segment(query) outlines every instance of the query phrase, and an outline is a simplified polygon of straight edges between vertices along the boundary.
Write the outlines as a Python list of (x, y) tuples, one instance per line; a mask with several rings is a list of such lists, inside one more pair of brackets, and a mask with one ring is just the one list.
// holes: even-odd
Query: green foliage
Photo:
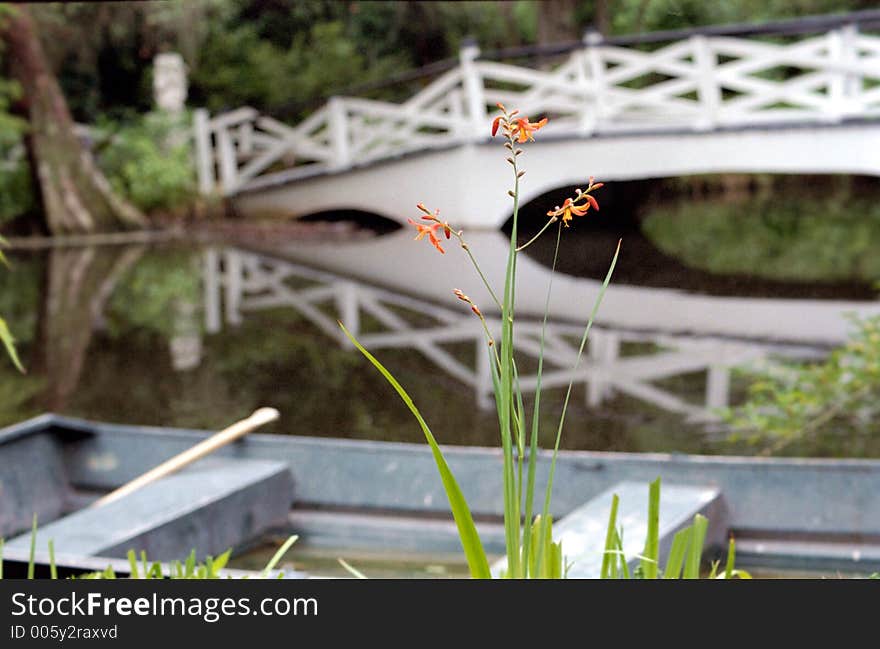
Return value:
[(143, 211), (170, 210), (187, 205), (196, 195), (196, 181), (188, 135), (187, 117), (178, 121), (162, 113), (149, 113), (122, 123), (104, 121), (98, 124), (98, 130), (113, 133), (108, 141), (97, 149), (98, 162), (116, 191)]
[[(22, 373), (25, 371), (19, 359), (15, 344), (15, 340), (5, 320), (0, 317), (0, 342), (4, 346), (8, 356), (16, 368)], [(8, 268), (10, 264), (0, 248), (0, 264), (4, 265)], [(7, 245), (7, 241), (0, 236), (0, 247)]]
[(616, 34), (686, 28), (716, 24), (751, 22), (757, 23), (802, 17), (806, 15), (853, 11), (872, 8), (877, 5), (869, 0), (731, 0), (724, 2), (708, 2), (697, 0), (615, 0), (611, 14), (612, 31)]
[[(8, 150), (6, 160), (0, 163), (0, 224), (33, 211), (36, 206), (36, 197), (29, 166), (21, 156), (21, 148)], [(2, 121), (2, 114), (0, 114), (0, 121)], [(0, 151), (0, 156), (5, 155)]]
[(22, 137), (27, 128), (27, 122), (9, 112), (11, 103), (20, 97), (20, 87), (16, 82), (0, 77), (0, 225), (9, 220), (32, 210), (36, 204), (30, 169), (25, 156)]
[(195, 310), (201, 299), (198, 255), (188, 250), (164, 249), (142, 257), (117, 286), (110, 300), (108, 311), (110, 315), (112, 332), (117, 336), (125, 329), (138, 328), (159, 333), (166, 340), (175, 334), (188, 333), (180, 330), (193, 322), (198, 323), (198, 315), (186, 313), (188, 309)]
[(706, 202), (690, 200), (672, 206), (653, 208), (642, 224), (644, 233), (662, 250), (690, 266), (715, 273), (753, 275), (771, 279), (806, 281), (834, 281), (853, 280), (872, 281), (880, 277), (880, 257), (875, 253), (880, 247), (880, 203), (860, 198), (842, 199), (834, 195), (826, 197), (805, 196), (789, 200), (777, 196), (757, 197), (735, 202)]
[(359, 343), (344, 326), (340, 323), (345, 334), (355, 346), (376, 368), (391, 385), (405, 403), (417, 420), (431, 449), (446, 492), (472, 576), (476, 578), (490, 578), (490, 573), (487, 558), (467, 503), (430, 429), (410, 397), (405, 390), (382, 364)]
[(816, 363), (779, 365), (756, 373), (755, 380), (750, 387), (747, 401), (743, 405), (723, 412), (725, 419), (733, 428), (732, 439), (745, 439), (751, 443), (765, 445), (765, 452), (776, 451), (791, 443), (822, 433), (835, 435), (856, 433), (873, 434), (880, 431), (880, 316), (854, 320), (855, 331), (844, 346), (833, 351), (825, 361)]
[(253, 105), (270, 114), (293, 104), (301, 104), (357, 83), (387, 77), (396, 69), (409, 66), (397, 57), (389, 57), (370, 65), (353, 41), (347, 37), (342, 22), (333, 21), (313, 25), (307, 32), (296, 34), (289, 48), (282, 48), (270, 41), (261, 38), (256, 26), (246, 24), (229, 31), (218, 31), (206, 41), (202, 55), (202, 63), (193, 75), (192, 83), (204, 94), (206, 106), (214, 112), (242, 105)]
[(15, 346), (15, 341), (5, 321), (0, 317), (0, 340), (4, 346), (8, 355), (15, 366), (20, 372), (24, 373), (24, 369), (19, 359)]
[[(639, 556), (640, 564), (632, 573), (629, 568), (629, 560), (623, 552), (623, 530), (617, 528), (618, 495), (613, 495), (607, 530), (601, 575), (601, 579), (700, 579), (704, 542), (709, 520), (697, 513), (692, 524), (676, 533), (662, 570), (660, 568), (659, 541), (659, 514), (661, 487), (661, 480), (659, 476), (650, 486), (648, 508), (648, 527), (644, 552)], [(748, 572), (735, 569), (735, 545), (731, 537), (724, 573), (718, 574), (718, 562), (714, 563), (709, 574), (709, 578), (740, 578), (751, 579)]]
[[(203, 562), (198, 562), (194, 548), (184, 561), (175, 560), (165, 566), (157, 561), (149, 562), (145, 551), (141, 551), (139, 559), (134, 550), (128, 550), (127, 557), (130, 568), (129, 579), (219, 579), (232, 554), (231, 549), (216, 557), (208, 555)], [(259, 578), (268, 578), (279, 562), (299, 537), (293, 534), (282, 545), (259, 574)], [(36, 563), (35, 557), (37, 532), (37, 515), (33, 514), (27, 571), (27, 579), (35, 579)], [(103, 570), (81, 574), (75, 579), (118, 579), (112, 565)], [(50, 579), (57, 579), (58, 575), (53, 542), (50, 538), (48, 544)], [(3, 579), (3, 554), (4, 540), (0, 536), (0, 579)], [(283, 577), (283, 572), (278, 572), (278, 578)]]

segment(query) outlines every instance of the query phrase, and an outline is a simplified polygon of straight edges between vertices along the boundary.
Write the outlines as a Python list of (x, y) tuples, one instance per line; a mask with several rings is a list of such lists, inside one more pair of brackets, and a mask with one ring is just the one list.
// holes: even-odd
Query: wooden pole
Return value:
[(177, 471), (241, 437), (255, 429), (279, 418), (279, 411), (273, 408), (260, 408), (247, 418), (237, 422), (187, 450), (173, 457), (92, 503), (89, 507), (98, 507), (118, 499), (148, 484)]

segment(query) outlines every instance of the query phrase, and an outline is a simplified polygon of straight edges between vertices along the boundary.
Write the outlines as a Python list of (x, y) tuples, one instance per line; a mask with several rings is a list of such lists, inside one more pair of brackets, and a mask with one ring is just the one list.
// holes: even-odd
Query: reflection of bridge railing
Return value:
[[(196, 111), (195, 127), (200, 188), (205, 194), (219, 189), (225, 196), (262, 186), (271, 174), (274, 182), (347, 169), (411, 152), (485, 140), (491, 107), (500, 101), (533, 117), (543, 114), (553, 117), (544, 135), (579, 136), (647, 131), (697, 131), (770, 124), (825, 123), (880, 117), (880, 37), (863, 32), (880, 27), (880, 10), (748, 27), (712, 28), (604, 40), (588, 37), (581, 43), (552, 48), (549, 53), (569, 55), (566, 60), (549, 71), (489, 60), (473, 45), (464, 46), (458, 62), (408, 100), (399, 104), (354, 97), (335, 97), (294, 128), (246, 107), (209, 118), (207, 111)], [(496, 53), (498, 58), (542, 54), (540, 47)]]
[[(491, 407), (492, 384), (482, 329), (468, 310), (454, 310), (331, 273), (263, 255), (228, 249), (206, 251), (204, 273), (206, 328), (209, 333), (217, 333), (225, 322), (232, 325), (240, 324), (244, 312), (290, 306), (341, 346), (350, 345), (335, 322), (339, 318), (371, 350), (406, 348), (420, 352), (442, 370), (473, 389), (478, 404), (483, 408)], [(546, 388), (563, 387), (571, 380), (584, 386), (587, 405), (596, 406), (617, 391), (693, 420), (712, 420), (712, 410), (728, 405), (729, 368), (765, 358), (770, 350), (779, 351), (781, 346), (689, 336), (620, 331), (594, 326), (589, 343), (588, 354), (578, 369), (574, 369), (581, 327), (548, 321), (542, 385)], [(705, 403), (694, 404), (652, 382), (696, 372), (706, 372)], [(540, 352), (541, 323), (524, 321), (517, 324), (517, 351), (525, 357), (535, 360)], [(465, 362), (447, 346), (465, 343), (473, 349), (473, 362)], [(522, 375), (520, 383), (525, 392), (534, 392), (537, 376)], [(652, 343), (651, 349), (635, 355), (623, 345), (630, 343)], [(488, 318), (493, 335), (500, 336), (500, 320)], [(366, 315), (373, 324), (368, 330), (360, 325)]]

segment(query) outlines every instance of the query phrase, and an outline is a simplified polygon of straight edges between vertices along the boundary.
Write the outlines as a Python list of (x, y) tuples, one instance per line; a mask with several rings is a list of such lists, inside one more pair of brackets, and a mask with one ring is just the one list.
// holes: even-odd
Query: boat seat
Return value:
[[(51, 538), (57, 552), (72, 555), (125, 557), (129, 550), (146, 551), (149, 560), (168, 561), (185, 558), (195, 548), (199, 557), (217, 555), (256, 537), (274, 525), (285, 523), (293, 498), (292, 478), (287, 463), (272, 461), (212, 457), (203, 459), (181, 471), (147, 485), (117, 500), (98, 507), (81, 509), (38, 528), (36, 548), (44, 552)], [(30, 547), (31, 535), (29, 531), (8, 541), (8, 548), (19, 550)]]
[[(623, 529), (623, 551), (632, 570), (639, 564), (639, 556), (644, 550), (648, 522), (647, 517), (649, 486), (647, 482), (626, 482), (618, 483), (575, 509), (553, 524), (554, 541), (561, 541), (565, 564), (571, 564), (567, 577), (586, 579), (600, 577), (612, 499), (614, 493), (619, 496), (617, 527)], [(693, 522), (694, 516), (700, 513), (708, 518), (709, 528), (706, 535), (706, 546), (722, 542), (727, 528), (721, 492), (715, 487), (663, 484), (660, 498), (659, 543), (661, 566), (665, 560), (675, 533)], [(506, 558), (493, 564), (492, 573), (498, 575), (506, 566)]]

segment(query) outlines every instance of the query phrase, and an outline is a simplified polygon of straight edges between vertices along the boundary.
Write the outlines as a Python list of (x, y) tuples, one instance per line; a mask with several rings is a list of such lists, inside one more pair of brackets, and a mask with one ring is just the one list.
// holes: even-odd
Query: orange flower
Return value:
[(500, 123), (504, 119), (505, 115), (501, 115), (496, 117), (493, 121), (492, 126), (492, 132), (491, 130), (492, 137), (495, 137)]
[(572, 220), (573, 216), (582, 216), (586, 214), (589, 208), (589, 205), (576, 206), (570, 198), (566, 198), (560, 210), (563, 223), (568, 228), (568, 222)]
[(442, 223), (436, 222), (431, 225), (426, 225), (418, 222), (410, 218), (408, 222), (416, 227), (418, 233), (414, 240), (420, 240), (426, 235), (433, 246), (441, 253), (445, 254), (445, 251), (440, 244), (440, 240), (437, 236), (437, 230), (443, 228), (446, 232), (447, 238), (449, 238), (449, 233)]
[(588, 186), (587, 192), (582, 192), (579, 188), (575, 198), (566, 198), (561, 207), (558, 206), (553, 210), (547, 212), (547, 216), (554, 217), (561, 217), (563, 224), (568, 228), (568, 222), (572, 220), (574, 216), (584, 216), (591, 208), (598, 211), (599, 207), (598, 201), (592, 196), (588, 192), (601, 188), (604, 184), (600, 183), (594, 184), (591, 176), (589, 188)]
[(529, 122), (528, 117), (513, 119), (512, 130), (512, 135), (517, 138), (518, 143), (523, 143), (528, 140), (535, 141), (532, 133), (538, 130), (547, 124), (548, 120), (544, 118), (538, 122)]

